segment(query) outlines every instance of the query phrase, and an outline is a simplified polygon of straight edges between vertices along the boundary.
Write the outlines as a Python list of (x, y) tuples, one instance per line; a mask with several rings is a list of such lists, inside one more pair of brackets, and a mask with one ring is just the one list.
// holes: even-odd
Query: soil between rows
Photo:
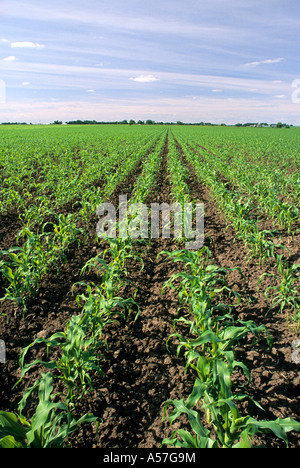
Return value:
[[(185, 374), (183, 359), (176, 357), (175, 345), (170, 346), (171, 353), (166, 349), (166, 340), (173, 331), (172, 324), (178, 305), (176, 294), (169, 291), (161, 297), (161, 290), (164, 284), (174, 272), (180, 271), (178, 264), (170, 264), (156, 254), (163, 250), (174, 250), (179, 247), (170, 239), (152, 240), (148, 249), (143, 252), (144, 269), (141, 273), (139, 263), (129, 263), (130, 278), (139, 286), (137, 300), (141, 308), (141, 316), (136, 323), (131, 316), (124, 322), (114, 324), (108, 327), (105, 334), (109, 346), (103, 366), (106, 375), (104, 379), (94, 376), (94, 391), (85, 398), (77, 408), (78, 414), (91, 412), (103, 421), (96, 436), (94, 427), (85, 426), (70, 440), (75, 448), (148, 448), (159, 447), (163, 439), (170, 436), (172, 432), (167, 422), (162, 420), (164, 403), (170, 398), (186, 398), (191, 391), (193, 380), (189, 374)], [(236, 272), (229, 276), (230, 286), (244, 294), (244, 300), (236, 311), (237, 317), (247, 320), (252, 319), (267, 326), (274, 340), (273, 349), (269, 351), (263, 339), (253, 347), (250, 338), (237, 349), (238, 359), (245, 362), (251, 370), (252, 379), (246, 391), (262, 405), (266, 412), (259, 410), (250, 402), (244, 405), (245, 412), (261, 419), (273, 419), (290, 416), (300, 421), (299, 390), (299, 366), (292, 361), (292, 343), (297, 337), (281, 315), (273, 311), (268, 313), (268, 306), (262, 293), (256, 294), (257, 279), (269, 266), (260, 267), (256, 261), (246, 262), (245, 247), (239, 242), (232, 243), (234, 235), (216, 208), (207, 188), (199, 184), (191, 169), (190, 186), (194, 196), (205, 203), (205, 225), (206, 243), (213, 252), (212, 262), (227, 267), (240, 266), (246, 278), (245, 284)], [(1, 365), (0, 409), (14, 411), (25, 387), (33, 383), (39, 371), (30, 373), (23, 383), (12, 392), (11, 388), (19, 376), (18, 361), (20, 350), (39, 336), (48, 336), (64, 327), (71, 315), (79, 313), (71, 287), (77, 280), (93, 281), (93, 276), (80, 277), (80, 270), (87, 260), (103, 248), (91, 239), (87, 244), (82, 244), (70, 251), (68, 264), (64, 265), (58, 278), (55, 271), (46, 278), (37, 297), (29, 303), (27, 316), (23, 319), (19, 310), (9, 302), (1, 303), (1, 311), (5, 311), (10, 319), (0, 318), (0, 336), (7, 344), (7, 363)], [(170, 202), (170, 189), (166, 175), (167, 148), (165, 148), (161, 174), (157, 186), (161, 202)], [(283, 447), (282, 443), (277, 439), (266, 437), (260, 440), (270, 447)], [(298, 448), (300, 439), (297, 434), (290, 437), (290, 448)], [(40, 352), (33, 350), (29, 360), (34, 359)], [(242, 376), (237, 375), (237, 384), (244, 380)], [(135, 176), (130, 179), (130, 187), (134, 186)], [(250, 296), (255, 298), (252, 302), (245, 299)]]

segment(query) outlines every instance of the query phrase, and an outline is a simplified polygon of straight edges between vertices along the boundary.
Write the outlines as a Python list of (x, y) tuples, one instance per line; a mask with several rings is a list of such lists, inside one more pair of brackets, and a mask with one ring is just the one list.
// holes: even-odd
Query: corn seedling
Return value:
[[(50, 373), (44, 374), (42, 372), (41, 378), (36, 381), (33, 386), (25, 390), (22, 399), (19, 404), (18, 410), (18, 414), (0, 411), (0, 448), (63, 448), (68, 446), (67, 441), (68, 436), (77, 430), (81, 424), (98, 422), (96, 417), (86, 414), (77, 420), (62, 401), (57, 401), (57, 395), (53, 395), (53, 379)], [(25, 418), (22, 414), (26, 406), (27, 402), (36, 393), (38, 397), (38, 404), (34, 413), (30, 419)]]
[[(178, 447), (193, 448), (208, 447), (212, 448), (223, 447), (251, 447), (251, 437), (260, 431), (272, 431), (287, 442), (286, 432), (293, 430), (300, 430), (300, 424), (290, 419), (271, 422), (266, 421), (258, 422), (249, 417), (242, 417), (238, 410), (238, 402), (247, 395), (232, 392), (232, 376), (236, 367), (241, 368), (250, 381), (250, 372), (244, 363), (236, 361), (234, 349), (236, 343), (250, 333), (258, 336), (267, 332), (264, 326), (258, 326), (252, 321), (245, 322), (240, 320), (235, 322), (228, 312), (224, 313), (226, 309), (223, 304), (213, 304), (220, 292), (225, 290), (230, 295), (230, 290), (227, 285), (223, 270), (209, 265), (205, 265), (209, 256), (208, 251), (202, 248), (202, 252), (193, 253), (181, 251), (169, 254), (175, 261), (184, 260), (188, 266), (188, 272), (175, 275), (163, 286), (168, 288), (177, 278), (181, 280), (178, 290), (179, 297), (189, 308), (189, 314), (191, 318), (182, 317), (174, 320), (175, 333), (168, 338), (178, 338), (177, 356), (183, 348), (186, 365), (186, 370), (189, 366), (196, 375), (196, 379), (192, 393), (186, 402), (169, 400), (165, 406), (165, 416), (168, 407), (172, 405), (174, 409), (168, 421), (172, 424), (181, 414), (187, 414), (193, 433), (180, 430), (174, 432), (172, 438), (164, 440), (162, 444)], [(212, 437), (209, 430), (202, 425), (202, 413), (194, 409), (200, 400), (202, 411), (206, 416), (206, 425), (210, 425), (216, 436)], [(180, 323), (188, 327), (188, 334), (187, 338), (182, 332), (177, 332), (176, 328)], [(201, 257), (204, 252), (208, 255), (205, 260)]]
[[(238, 397), (234, 396), (231, 391), (229, 382), (230, 378), (224, 363), (220, 362), (217, 367), (222, 385), (216, 402), (206, 389), (206, 385), (198, 379), (196, 379), (192, 393), (186, 401), (181, 400), (167, 401), (165, 407), (165, 417), (167, 409), (170, 405), (174, 406), (174, 410), (168, 419), (171, 425), (180, 415), (185, 414), (188, 416), (191, 432), (186, 430), (175, 430), (172, 435), (172, 439), (164, 439), (161, 445), (166, 445), (178, 448), (185, 448), (189, 449), (202, 448), (254, 448), (254, 437), (260, 434), (270, 433), (283, 440), (288, 448), (289, 443), (287, 434), (292, 431), (300, 431), (300, 423), (291, 418), (279, 419), (272, 421), (258, 421), (249, 416), (242, 416), (237, 407), (237, 402), (246, 397), (242, 395)], [(204, 411), (209, 412), (209, 423), (214, 427), (214, 433), (207, 428), (202, 422), (202, 412), (196, 408), (199, 401)]]
[(300, 296), (299, 292), (300, 274), (300, 264), (294, 264), (290, 266), (287, 261), (285, 261), (282, 255), (278, 255), (276, 259), (276, 266), (277, 266), (279, 275), (268, 273), (264, 273), (260, 278), (258, 284), (258, 288), (264, 277), (271, 277), (276, 278), (279, 284), (275, 286), (269, 286), (265, 291), (265, 296), (267, 300), (270, 300), (270, 296), (273, 296), (271, 301), (274, 306), (279, 306), (281, 314), (285, 309), (294, 316), (296, 322), (298, 318), (300, 309)]
[(86, 286), (86, 294), (79, 294), (76, 296), (76, 300), (79, 307), (83, 308), (83, 313), (87, 314), (93, 335), (99, 328), (101, 331), (105, 324), (109, 323), (114, 320), (114, 316), (118, 316), (122, 320), (134, 310), (137, 311), (135, 320), (138, 318), (139, 312), (138, 304), (131, 298), (125, 299), (119, 296), (113, 296), (111, 293), (111, 287), (113, 293), (114, 287), (110, 285), (108, 293), (109, 297), (107, 295), (107, 291), (104, 284), (99, 286), (94, 283), (89, 284), (84, 282), (78, 282), (72, 287), (79, 286)]
[[(67, 395), (66, 400), (69, 405), (73, 405), (75, 401), (82, 397), (86, 393), (87, 389), (92, 387), (91, 372), (96, 372), (103, 376), (104, 374), (99, 365), (99, 361), (102, 356), (98, 349), (103, 345), (100, 334), (89, 336), (89, 329), (90, 325), (85, 316), (73, 316), (66, 326), (65, 331), (56, 333), (48, 339), (44, 338), (39, 338), (23, 349), (19, 361), (21, 372), (21, 377), (18, 383), (31, 368), (37, 365), (41, 365), (48, 369), (55, 369), (58, 374), (57, 378), (64, 382), (67, 389)], [(54, 360), (44, 361), (36, 360), (24, 366), (25, 357), (30, 348), (42, 344), (46, 346), (48, 355), (50, 347), (58, 350), (58, 357)]]
[(140, 271), (142, 271), (144, 267), (144, 263), (141, 257), (135, 249), (135, 245), (138, 240), (135, 240), (134, 244), (131, 238), (121, 239), (123, 238), (108, 238), (107, 240), (109, 247), (105, 249), (101, 258), (105, 258), (108, 254), (110, 258), (110, 265), (115, 266), (126, 276), (128, 275), (127, 265), (126, 265), (129, 259), (133, 259), (141, 262), (142, 266)]
[(18, 235), (18, 240), (22, 236), (27, 238), (22, 248), (18, 247), (13, 248), (8, 251), (1, 251), (0, 254), (7, 259), (0, 261), (0, 269), (3, 275), (9, 282), (9, 286), (6, 290), (6, 296), (2, 299), (9, 299), (23, 306), (25, 313), (26, 309), (26, 298), (36, 293), (39, 287), (39, 283), (48, 270), (49, 264), (54, 263), (55, 256), (51, 245), (43, 244), (43, 235), (37, 235), (24, 228)]
[(171, 252), (163, 251), (158, 255), (167, 255), (172, 261), (179, 262), (184, 262), (186, 271), (174, 275), (163, 285), (162, 294), (167, 287), (178, 289), (180, 301), (191, 303), (198, 298), (202, 296), (208, 301), (209, 307), (211, 307), (211, 301), (216, 295), (227, 294), (230, 298), (232, 294), (240, 301), (241, 299), (239, 294), (229, 288), (227, 282), (227, 276), (229, 271), (238, 270), (243, 277), (240, 268), (227, 269), (214, 265), (209, 264), (211, 253), (207, 246), (195, 252), (184, 250)]
[(266, 230), (260, 231), (256, 228), (250, 233), (245, 235), (244, 233), (238, 236), (243, 239), (245, 243), (249, 248), (248, 261), (253, 258), (258, 257), (260, 266), (265, 261), (275, 257), (275, 249), (285, 248), (284, 244), (276, 244), (269, 238), (272, 237), (272, 239), (277, 232), (274, 232)]

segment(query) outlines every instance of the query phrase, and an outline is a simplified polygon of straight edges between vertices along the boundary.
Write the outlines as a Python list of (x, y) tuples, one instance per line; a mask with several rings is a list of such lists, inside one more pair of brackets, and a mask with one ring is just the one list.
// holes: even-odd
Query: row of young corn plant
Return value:
[(160, 137), (154, 149), (143, 160), (143, 168), (141, 173), (137, 179), (131, 195), (131, 203), (140, 203), (144, 202), (151, 192), (156, 182), (161, 169), (162, 156), (164, 147), (166, 144), (166, 139), (167, 137), (166, 132), (163, 132)]
[[(33, 385), (25, 390), (15, 413), (0, 411), (0, 448), (63, 448), (68, 446), (68, 437), (84, 423), (95, 423), (98, 428), (99, 420), (91, 414), (85, 414), (76, 420), (76, 408), (78, 403), (93, 387), (93, 378), (97, 373), (104, 379), (105, 375), (101, 367), (104, 358), (103, 351), (109, 344), (103, 340), (103, 330), (110, 323), (123, 320), (133, 312), (138, 316), (139, 308), (133, 297), (124, 299), (120, 294), (120, 290), (127, 282), (136, 289), (127, 277), (126, 261), (133, 256), (139, 258), (133, 250), (130, 240), (108, 239), (109, 246), (107, 250), (93, 258), (82, 268), (82, 274), (91, 269), (98, 275), (99, 283), (87, 283), (81, 282), (74, 284), (73, 289), (81, 313), (71, 317), (63, 331), (58, 332), (47, 338), (40, 337), (23, 349), (19, 360), (21, 377), (16, 386), (20, 384), (32, 368), (46, 369), (47, 373), (40, 371), (41, 377), (36, 380)], [(45, 348), (47, 358), (43, 360), (39, 359), (26, 363), (26, 358), (30, 349), (41, 347)], [(26, 410), (28, 401), (38, 398), (38, 403), (33, 414), (27, 415)], [(86, 292), (77, 292), (84, 287)], [(107, 263), (107, 253), (109, 258)]]
[(85, 225), (88, 225), (90, 219), (96, 212), (99, 205), (109, 199), (115, 191), (119, 184), (134, 171), (141, 161), (148, 156), (149, 152), (151, 153), (153, 148), (160, 145), (161, 138), (162, 138), (161, 134), (155, 133), (144, 145), (135, 149), (129, 146), (131, 150), (126, 150), (126, 157), (115, 167), (107, 167), (106, 175), (103, 179), (103, 186), (101, 187), (88, 186), (82, 193), (78, 193), (79, 202), (81, 206), (77, 213), (78, 219), (83, 221)]
[(258, 227), (258, 221), (251, 215), (253, 208), (253, 201), (251, 197), (245, 198), (238, 190), (232, 191), (222, 182), (211, 165), (209, 161), (204, 161), (199, 158), (196, 151), (183, 141), (181, 141), (182, 146), (189, 161), (195, 169), (198, 178), (209, 187), (219, 207), (236, 231), (236, 237), (242, 239), (248, 251), (248, 261), (254, 258), (258, 258), (260, 264), (266, 261), (272, 260), (275, 262), (276, 276), (278, 285), (271, 291), (266, 291), (266, 294), (273, 292), (271, 299), (273, 304), (279, 306), (281, 311), (285, 311), (296, 327), (299, 327), (300, 296), (299, 289), (299, 264), (290, 265), (289, 260), (278, 252), (282, 249), (288, 253), (288, 248), (281, 243), (275, 243), (274, 238), (278, 236), (278, 231), (262, 230)]
[(223, 182), (218, 176), (214, 167), (207, 161), (201, 160), (196, 151), (183, 141), (179, 141), (185, 152), (186, 157), (195, 170), (198, 179), (209, 187), (213, 196), (222, 212), (224, 213), (227, 219), (234, 227), (237, 233), (237, 237), (241, 237), (248, 248), (249, 252), (249, 259), (255, 257), (259, 258), (260, 263), (274, 256), (277, 248), (282, 247), (281, 245), (277, 245), (273, 242), (274, 232), (268, 230), (260, 231), (257, 224), (256, 220), (251, 217), (251, 208), (252, 210), (251, 200), (245, 200), (241, 193), (237, 191), (232, 192)]
[(295, 329), (296, 333), (298, 333), (300, 328), (300, 263), (295, 263), (291, 264), (281, 255), (276, 255), (276, 269), (278, 273), (264, 273), (260, 278), (257, 285), (257, 289), (259, 292), (260, 286), (265, 277), (274, 278), (277, 280), (277, 285), (267, 287), (264, 292), (265, 297), (271, 304), (271, 306), (278, 307), (280, 312), (286, 314), (289, 321), (291, 321)]
[(189, 176), (188, 169), (183, 162), (173, 134), (174, 133), (170, 132), (169, 139), (169, 147), (167, 167), (169, 175), (170, 182), (172, 187), (171, 195), (176, 202), (181, 204), (182, 206), (186, 203), (190, 202), (190, 192), (189, 187), (187, 181)]
[[(240, 402), (248, 399), (245, 386), (241, 388), (234, 380), (234, 374), (238, 368), (250, 382), (250, 373), (245, 363), (237, 361), (235, 347), (250, 333), (258, 339), (263, 335), (272, 347), (271, 339), (264, 326), (258, 326), (252, 321), (234, 320), (230, 310), (234, 307), (232, 297), (239, 301), (239, 295), (228, 287), (227, 277), (229, 270), (210, 264), (210, 250), (205, 247), (196, 252), (184, 250), (172, 252), (160, 252), (176, 262), (183, 262), (184, 268), (182, 272), (174, 275), (165, 283), (162, 293), (167, 287), (177, 290), (180, 303), (179, 318), (174, 319), (174, 332), (168, 339), (175, 339), (177, 344), (177, 355), (183, 354), (186, 364), (186, 371), (190, 371), (194, 379), (193, 391), (186, 400), (168, 400), (165, 405), (165, 418), (170, 407), (174, 408), (168, 418), (169, 424), (180, 421), (184, 414), (187, 418), (190, 430), (174, 429), (172, 437), (164, 440), (161, 444), (178, 448), (254, 448), (254, 437), (267, 433), (282, 439), (288, 447), (288, 433), (292, 431), (300, 431), (300, 423), (290, 418), (258, 421), (249, 415), (244, 415), (240, 408)], [(228, 303), (222, 302), (225, 297)]]
[[(249, 416), (242, 415), (238, 409), (240, 400), (247, 398), (238, 388), (233, 392), (232, 376), (238, 366), (250, 381), (250, 373), (245, 364), (236, 361), (234, 347), (248, 334), (258, 335), (265, 334), (271, 347), (271, 340), (264, 326), (258, 326), (252, 321), (235, 321), (230, 312), (230, 305), (221, 302), (221, 297), (234, 298), (239, 302), (240, 298), (239, 294), (229, 289), (227, 281), (229, 270), (210, 264), (210, 250), (204, 247), (198, 251), (179, 250), (172, 253), (162, 252), (173, 261), (182, 262), (185, 267), (183, 272), (172, 276), (166, 283), (162, 292), (167, 288), (173, 288), (177, 290), (180, 303), (178, 314), (180, 318), (174, 320), (174, 333), (168, 339), (177, 339), (177, 355), (183, 352), (186, 362), (186, 370), (191, 369), (195, 378), (192, 394), (185, 400), (169, 400), (165, 406), (165, 417), (169, 407), (173, 407), (173, 411), (169, 417), (169, 421), (172, 426), (184, 413), (188, 418), (191, 431), (179, 429), (174, 431), (171, 439), (164, 439), (163, 445), (188, 448), (251, 447), (254, 435), (261, 432), (272, 432), (288, 443), (287, 434), (291, 429), (300, 430), (300, 424), (290, 419), (271, 421), (257, 421)], [(189, 190), (183, 177), (180, 190), (176, 191), (177, 183), (176, 171), (172, 171), (174, 178), (174, 199), (180, 200), (183, 191), (185, 201), (189, 201)], [(178, 158), (175, 167), (179, 167), (182, 163), (178, 149), (174, 153)]]
[(216, 156), (230, 167), (235, 169), (233, 176), (242, 181), (245, 176), (247, 181), (249, 173), (257, 184), (266, 185), (294, 204), (299, 207), (300, 194), (299, 173), (298, 129), (294, 129), (290, 132), (278, 132), (271, 129), (223, 128), (181, 128), (177, 127), (175, 132), (196, 143), (205, 151), (209, 152), (213, 158)]
[(66, 255), (69, 248), (73, 243), (78, 243), (80, 239), (79, 235), (87, 236), (86, 229), (78, 227), (74, 215), (70, 214), (66, 216), (62, 214), (58, 216), (57, 223), (51, 223), (53, 232), (47, 232), (46, 226), (42, 226), (42, 232), (35, 233), (25, 227), (20, 231), (17, 237), (17, 242), (23, 246), (12, 247), (7, 251), (0, 251), (0, 272), (5, 279), (7, 283), (5, 294), (0, 300), (10, 300), (23, 308), (23, 316), (26, 312), (26, 303), (29, 297), (35, 296), (39, 289), (41, 281), (51, 269), (52, 267), (56, 268), (58, 274), (62, 264), (67, 261)]
[(272, 219), (275, 225), (287, 230), (288, 234), (292, 233), (295, 224), (299, 218), (299, 210), (293, 201), (284, 201), (282, 198), (285, 194), (287, 199), (292, 194), (283, 190), (286, 175), (279, 171), (274, 174), (274, 169), (267, 166), (262, 167), (253, 164), (252, 161), (248, 162), (245, 157), (237, 152), (228, 151), (218, 156), (210, 151), (202, 151), (202, 155), (204, 159), (215, 167), (229, 182), (233, 184), (249, 198), (256, 211), (264, 213), (268, 218)]

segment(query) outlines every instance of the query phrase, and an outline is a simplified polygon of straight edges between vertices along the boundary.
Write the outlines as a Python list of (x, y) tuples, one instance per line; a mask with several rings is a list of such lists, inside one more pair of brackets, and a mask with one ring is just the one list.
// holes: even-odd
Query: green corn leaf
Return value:
[(11, 436), (5, 436), (4, 438), (0, 439), (0, 448), (10, 448), (8, 449), (17, 448), (25, 448), (26, 446), (26, 444), (16, 440), (15, 437)]
[(287, 448), (288, 446), (288, 438), (286, 434), (289, 432), (294, 431), (300, 432), (300, 423), (290, 418), (282, 419), (279, 418), (274, 421), (257, 421), (250, 417), (247, 422), (247, 425), (255, 429), (256, 432), (272, 432), (279, 438), (285, 441)]
[(240, 441), (234, 445), (233, 446), (232, 448), (236, 448), (241, 449), (241, 448), (246, 449), (252, 448), (251, 440), (250, 440), (247, 429), (246, 431), (245, 429), (240, 435)]
[(209, 433), (209, 431), (202, 425), (200, 420), (200, 416), (198, 412), (190, 409), (186, 406), (183, 400), (179, 400), (173, 402), (178, 412), (187, 414), (189, 419), (190, 424), (195, 433), (197, 434), (201, 437), (206, 437)]
[(0, 441), (0, 446), (2, 446), (2, 443), (7, 445), (8, 443), (19, 444), (25, 443), (24, 442), (28, 428), (20, 424), (18, 417), (14, 414), (9, 412), (0, 411), (0, 437), (3, 441)]
[(13, 273), (12, 269), (9, 267), (5, 265), (2, 268), (2, 270), (4, 274), (4, 275), (9, 281), (13, 282), (15, 279), (15, 275)]
[(223, 341), (219, 339), (215, 333), (209, 330), (208, 330), (204, 332), (203, 332), (201, 336), (195, 340), (191, 341), (190, 344), (193, 347), (197, 347), (207, 343), (220, 343)]
[(177, 432), (178, 435), (182, 438), (183, 442), (183, 443), (177, 440), (176, 447), (189, 448), (198, 448), (197, 438), (192, 436), (189, 432), (181, 429), (180, 428)]

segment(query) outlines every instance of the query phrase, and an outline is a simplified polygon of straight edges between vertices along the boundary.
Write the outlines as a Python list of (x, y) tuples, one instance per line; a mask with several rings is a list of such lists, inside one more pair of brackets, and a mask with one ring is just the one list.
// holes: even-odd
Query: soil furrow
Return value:
[[(169, 437), (172, 433), (167, 422), (162, 422), (163, 414), (163, 405), (170, 397), (175, 398), (187, 397), (191, 386), (184, 371), (184, 365), (180, 358), (176, 358), (176, 351), (171, 344), (169, 353), (166, 347), (166, 341), (173, 330), (172, 323), (176, 315), (178, 304), (176, 294), (169, 292), (161, 297), (161, 291), (164, 284), (174, 272), (178, 271), (178, 266), (167, 263), (162, 255), (157, 260), (157, 255), (163, 250), (173, 250), (177, 248), (172, 239), (154, 239), (142, 255), (145, 267), (141, 273), (139, 262), (129, 264), (130, 278), (138, 287), (137, 301), (141, 309), (140, 316), (137, 322), (117, 323), (107, 329), (106, 333), (109, 349), (107, 353), (106, 378), (95, 390), (99, 418), (103, 419), (99, 437), (87, 439), (87, 433), (81, 435), (82, 439), (77, 437), (75, 443), (79, 446), (89, 444), (94, 447), (109, 448), (146, 448), (159, 447), (164, 437)], [(166, 170), (167, 144), (166, 140), (162, 163), (162, 169), (157, 185), (157, 191), (160, 195), (160, 203), (170, 201), (170, 187), (168, 183)], [(156, 202), (148, 197), (147, 203)]]

